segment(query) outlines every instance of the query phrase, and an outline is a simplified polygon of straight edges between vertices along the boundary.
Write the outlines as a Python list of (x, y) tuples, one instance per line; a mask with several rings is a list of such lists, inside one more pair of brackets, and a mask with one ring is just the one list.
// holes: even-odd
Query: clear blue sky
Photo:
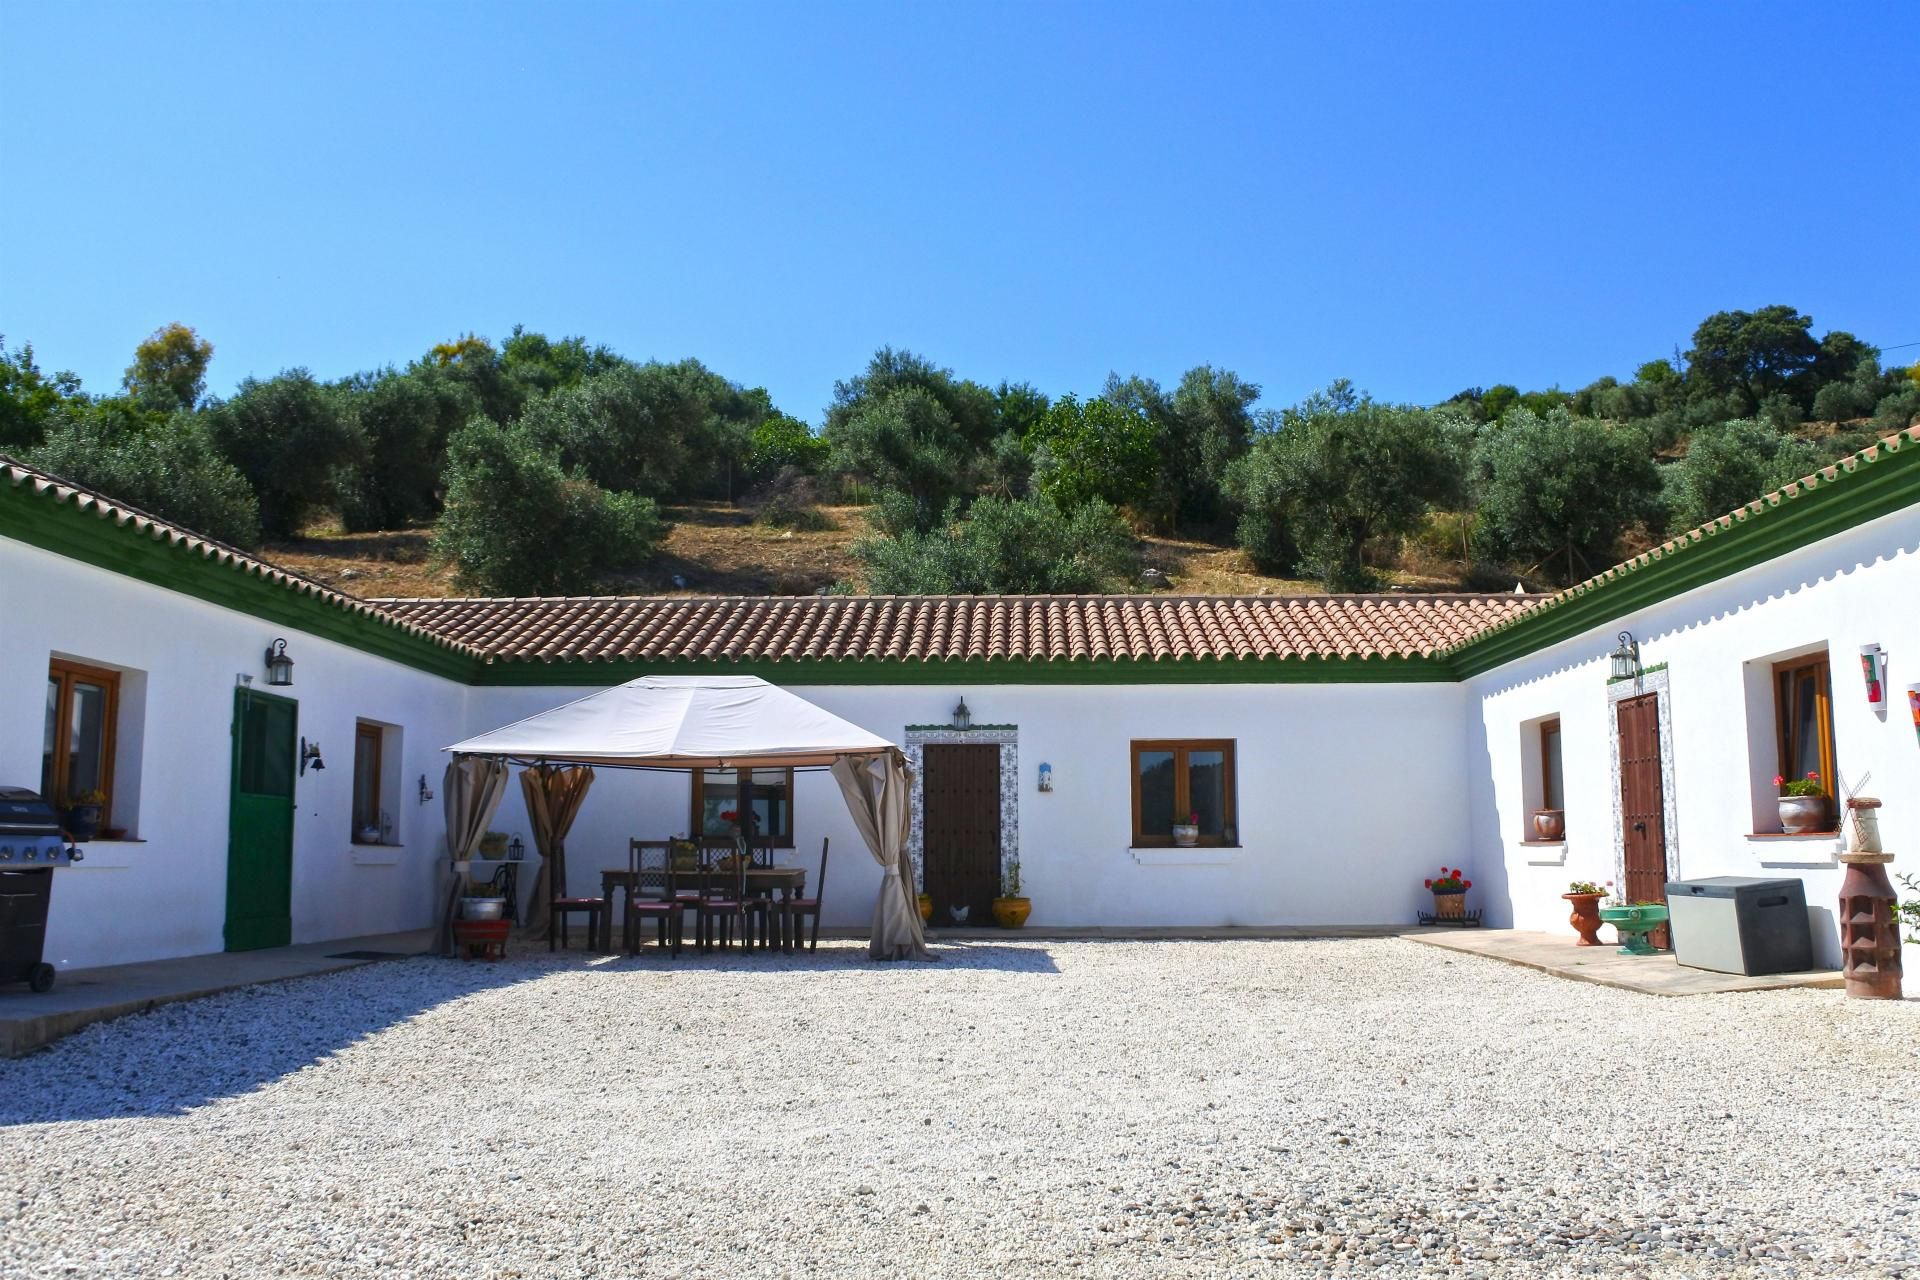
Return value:
[(1110, 369), (1172, 380), (1201, 361), (1235, 369), (1282, 405), (1341, 375), (1387, 398), (1433, 402), (1471, 384), (1578, 385), (1672, 351), (1711, 310), (1787, 302), (1881, 346), (1920, 340), (1920, 4), (1782, 4), (848, 5), (44, 4), (10, 0), (0, 41), (0, 334), (110, 391), (138, 340), (168, 320), (191, 324), (216, 345), (211, 390), (298, 364), (328, 378), (409, 358), (466, 329), (500, 339), (516, 321), (554, 335), (581, 334), (636, 358), (695, 356), (811, 421), (878, 344), (904, 345), (980, 380), (1027, 379), (1048, 392), (1096, 392)]

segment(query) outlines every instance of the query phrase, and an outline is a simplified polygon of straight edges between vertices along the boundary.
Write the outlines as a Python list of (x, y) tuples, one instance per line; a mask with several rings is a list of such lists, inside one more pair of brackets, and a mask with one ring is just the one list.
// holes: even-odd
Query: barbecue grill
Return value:
[(53, 870), (83, 859), (82, 852), (65, 841), (60, 821), (53, 807), (37, 793), (26, 788), (0, 786), (0, 983), (26, 981), (36, 993), (52, 987), (56, 971), (42, 960)]

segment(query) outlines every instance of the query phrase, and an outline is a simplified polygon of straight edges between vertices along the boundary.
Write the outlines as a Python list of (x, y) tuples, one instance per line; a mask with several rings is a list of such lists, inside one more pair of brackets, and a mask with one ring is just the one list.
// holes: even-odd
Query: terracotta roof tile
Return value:
[(383, 600), (378, 608), (498, 660), (579, 661), (652, 660), (783, 661), (817, 659), (905, 661), (982, 659), (1167, 661), (1428, 656), (1497, 624), (1532, 603), (1528, 598), (1502, 595), (1197, 598), (1152, 596), (1038, 597), (766, 597), (718, 598), (602, 597)]

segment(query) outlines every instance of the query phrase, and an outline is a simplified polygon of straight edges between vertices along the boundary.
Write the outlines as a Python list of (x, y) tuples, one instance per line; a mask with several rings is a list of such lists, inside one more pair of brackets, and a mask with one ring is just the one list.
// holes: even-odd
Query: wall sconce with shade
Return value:
[(271, 687), (286, 687), (292, 685), (292, 673), (293, 661), (286, 653), (287, 641), (282, 638), (276, 638), (268, 647), (265, 653), (265, 662), (267, 670), (267, 684)]
[(325, 767), (317, 741), (310, 742), (302, 736), (300, 744), (299, 774), (303, 776), (310, 768), (316, 772), (323, 771)]
[(1050, 763), (1042, 762), (1038, 768), (1038, 792), (1049, 793), (1054, 790), (1054, 771)]
[(419, 777), (418, 792), (419, 803), (423, 805), (431, 802), (435, 797), (435, 793), (429, 788), (426, 775), (424, 773)]
[(1622, 631), (1618, 636), (1618, 645), (1611, 655), (1611, 676), (1614, 681), (1638, 678), (1642, 673), (1642, 668), (1638, 643), (1630, 632)]
[(1860, 655), (1868, 705), (1875, 710), (1885, 709), (1886, 701), (1886, 687), (1885, 683), (1887, 656), (1878, 642), (1861, 646)]
[(965, 731), (971, 729), (971, 714), (963, 695), (952, 712), (953, 726), (956, 730)]

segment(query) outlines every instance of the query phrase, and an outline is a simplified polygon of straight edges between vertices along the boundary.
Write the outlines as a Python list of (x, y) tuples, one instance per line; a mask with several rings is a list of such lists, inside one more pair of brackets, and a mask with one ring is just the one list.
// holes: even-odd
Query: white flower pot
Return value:
[(1783, 832), (1787, 834), (1820, 833), (1833, 831), (1835, 827), (1830, 816), (1829, 798), (1824, 795), (1798, 797), (1784, 796), (1778, 798), (1778, 810)]
[(1173, 824), (1171, 829), (1175, 847), (1191, 848), (1196, 846), (1199, 833), (1199, 826), (1192, 824)]

